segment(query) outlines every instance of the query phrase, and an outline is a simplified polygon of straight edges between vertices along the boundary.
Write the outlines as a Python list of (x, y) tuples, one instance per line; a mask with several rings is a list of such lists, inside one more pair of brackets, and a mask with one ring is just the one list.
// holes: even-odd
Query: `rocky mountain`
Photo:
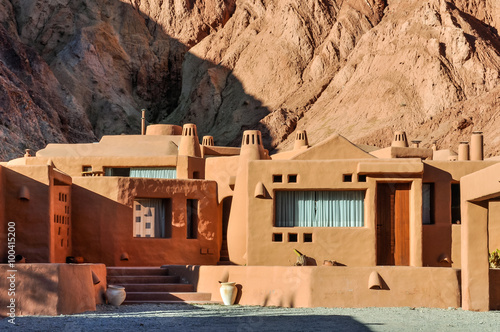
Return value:
[(269, 149), (284, 150), (290, 148), (295, 128), (306, 129), (313, 144), (333, 133), (339, 133), (359, 144), (389, 145), (393, 130), (405, 129), (410, 139), (421, 139), (426, 147), (436, 140), (440, 148), (454, 148), (474, 130), (484, 130), (487, 155), (500, 153), (500, 39), (500, 2), (493, 0), (214, 0), (205, 1), (185, 0), (30, 0), (0, 0), (0, 131), (3, 143), (0, 147), (0, 155), (4, 160), (21, 155), (24, 148), (38, 149), (50, 142), (91, 142), (104, 134), (139, 133), (139, 109), (148, 108), (148, 122), (191, 123), (198, 125), (200, 135), (213, 134), (217, 144), (238, 145), (243, 129), (259, 128)]

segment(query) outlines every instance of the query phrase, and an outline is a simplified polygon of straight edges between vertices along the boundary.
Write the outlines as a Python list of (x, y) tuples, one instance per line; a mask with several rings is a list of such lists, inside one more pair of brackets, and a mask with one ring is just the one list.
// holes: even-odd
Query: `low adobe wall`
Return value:
[[(95, 311), (97, 303), (103, 303), (106, 284), (106, 267), (102, 264), (16, 264), (14, 268), (15, 272), (11, 272), (12, 268), (7, 264), (0, 264), (1, 275), (5, 277), (0, 279), (0, 315), (12, 317), (13, 312), (15, 316), (36, 315), (48, 315), (71, 314), (87, 311)], [(94, 271), (101, 282), (95, 286), (92, 279), (92, 271)], [(6, 277), (14, 275), (14, 278), (8, 279)], [(13, 293), (9, 295), (9, 288)], [(15, 303), (15, 307), (10, 304)]]
[[(178, 275), (194, 284), (198, 292), (212, 292), (212, 300), (221, 301), (218, 280), (226, 280), (236, 282), (240, 289), (237, 300), (239, 304), (246, 305), (297, 307), (424, 307), (440, 308), (460, 307), (460, 271), (452, 268), (432, 268), (387, 266), (367, 267), (343, 267), (315, 266), (297, 267), (273, 266), (167, 266), (171, 274)], [(382, 280), (382, 289), (369, 289), (369, 278), (373, 271), (377, 272)]]

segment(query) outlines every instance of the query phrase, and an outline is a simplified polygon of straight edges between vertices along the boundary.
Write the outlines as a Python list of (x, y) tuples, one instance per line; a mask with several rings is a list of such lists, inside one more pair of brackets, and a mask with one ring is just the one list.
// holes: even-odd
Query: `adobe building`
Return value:
[[(8, 224), (14, 222), (16, 230), (16, 253), (25, 257), (29, 263), (16, 265), (62, 283), (58, 291), (51, 290), (55, 309), (48, 314), (88, 310), (103, 301), (97, 294), (105, 289), (105, 282), (93, 287), (97, 276), (103, 281), (112, 267), (168, 267), (169, 272), (192, 284), (195, 291), (209, 295), (209, 300), (220, 300), (218, 281), (228, 279), (241, 285), (239, 304), (315, 307), (418, 306), (445, 308), (458, 306), (468, 310), (500, 310), (500, 271), (488, 267), (488, 253), (500, 247), (500, 159), (483, 160), (483, 135), (479, 132), (473, 132), (470, 143), (461, 143), (457, 152), (421, 147), (417, 140), (410, 147), (405, 132), (396, 132), (391, 147), (380, 148), (355, 145), (339, 134), (310, 147), (306, 132), (298, 130), (293, 150), (271, 155), (263, 146), (260, 131), (244, 131), (240, 148), (215, 146), (213, 136), (204, 136), (200, 145), (196, 125), (187, 124), (182, 127), (171, 125), (143, 125), (142, 135), (105, 136), (96, 144), (50, 144), (44, 149), (0, 165), (0, 220), (3, 240), (7, 238)], [(64, 289), (69, 287), (86, 290), (79, 297), (89, 298), (84, 306), (70, 306), (71, 299)], [(26, 289), (24, 313), (40, 313), (40, 304), (33, 304)], [(296, 266), (297, 251), (305, 255), (305, 266)], [(25, 276), (25, 285), (37, 286), (37, 278)], [(76, 257), (85, 264), (65, 264), (67, 257)], [(7, 247), (3, 246), (0, 251), (4, 264), (8, 261)], [(72, 273), (75, 284), (68, 283), (64, 273)], [(0, 305), (9, 300), (3, 294)]]

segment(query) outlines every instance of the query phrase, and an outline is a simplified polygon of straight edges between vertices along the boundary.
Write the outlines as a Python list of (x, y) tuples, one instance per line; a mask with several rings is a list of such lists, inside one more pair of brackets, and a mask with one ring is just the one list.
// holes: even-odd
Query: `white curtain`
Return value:
[(154, 234), (151, 235), (151, 237), (155, 237), (162, 238), (166, 237), (165, 226), (165, 207), (163, 199), (138, 199), (135, 200), (141, 204), (141, 227), (146, 228), (146, 223), (150, 222), (154, 224), (152, 228), (154, 228)]
[(363, 227), (364, 223), (364, 191), (278, 191), (276, 194), (276, 227)]
[(149, 167), (150, 168), (144, 167), (139, 168), (130, 168), (130, 177), (152, 178), (169, 179), (176, 179), (176, 168), (174, 167), (155, 168)]

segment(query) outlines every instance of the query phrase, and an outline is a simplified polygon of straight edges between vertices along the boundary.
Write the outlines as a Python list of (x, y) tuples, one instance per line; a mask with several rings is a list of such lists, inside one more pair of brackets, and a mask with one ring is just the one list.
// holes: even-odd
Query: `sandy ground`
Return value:
[(321, 330), (330, 331), (476, 331), (500, 331), (500, 311), (482, 312), (470, 312), (459, 309), (393, 308), (363, 308), (359, 309), (339, 308), (285, 308), (252, 306), (186, 305), (149, 304), (145, 305), (131, 305), (116, 307), (103, 305), (98, 307), (97, 311), (74, 315), (64, 315), (53, 317), (41, 316), (17, 317), (15, 326), (11, 324), (5, 319), (0, 320), (0, 330), (35, 331), (152, 331), (315, 331)]

